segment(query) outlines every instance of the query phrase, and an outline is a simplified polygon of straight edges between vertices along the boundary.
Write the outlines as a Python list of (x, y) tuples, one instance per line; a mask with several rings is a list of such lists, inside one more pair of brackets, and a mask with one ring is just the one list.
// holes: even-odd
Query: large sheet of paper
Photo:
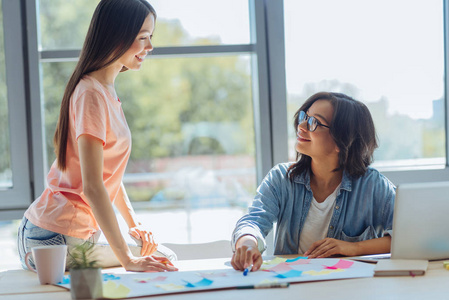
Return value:
[[(247, 287), (268, 284), (288, 282), (290, 283), (297, 282), (328, 280), (367, 277), (372, 277), (374, 265), (365, 263), (335, 258), (317, 259), (309, 259), (301, 257), (291, 259), (277, 258), (263, 262), (262, 269), (256, 272), (251, 272), (245, 277), (242, 272), (229, 268), (200, 271), (149, 273), (103, 273), (103, 288), (104, 298), (116, 299), (123, 298), (197, 291), (230, 288)], [(60, 286), (70, 289), (70, 276), (66, 275)]]

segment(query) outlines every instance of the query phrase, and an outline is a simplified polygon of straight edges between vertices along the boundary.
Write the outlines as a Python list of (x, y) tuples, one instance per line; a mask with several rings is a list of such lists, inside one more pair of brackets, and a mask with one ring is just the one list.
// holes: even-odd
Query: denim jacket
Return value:
[[(276, 166), (269, 172), (260, 185), (254, 200), (247, 213), (238, 221), (232, 237), (232, 248), (235, 249), (235, 243), (243, 235), (253, 235), (257, 240), (261, 254), (266, 248), (265, 236), (273, 229), (273, 224), (277, 223), (275, 235), (275, 249), (274, 254), (278, 255), (285, 254), (298, 254), (300, 235), (310, 207), (313, 195), (310, 185), (310, 173), (306, 172), (297, 176), (292, 181), (288, 177), (287, 169), (293, 163), (283, 163)], [(353, 178), (344, 172), (339, 190), (337, 193), (336, 202), (328, 229), (327, 237), (350, 242), (356, 242), (381, 237), (385, 235), (392, 235), (392, 227), (395, 192), (395, 187), (388, 179), (375, 169), (369, 167), (365, 174), (358, 178)]]

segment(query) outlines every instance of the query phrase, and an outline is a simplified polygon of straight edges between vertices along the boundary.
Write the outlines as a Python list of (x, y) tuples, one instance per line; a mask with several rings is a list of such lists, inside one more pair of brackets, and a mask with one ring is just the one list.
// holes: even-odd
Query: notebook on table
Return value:
[[(420, 183), (402, 184), (397, 187), (396, 192), (393, 222), (393, 233), (391, 245), (391, 259), (437, 260), (445, 259), (449, 258), (449, 182), (429, 182), (427, 183)], [(375, 262), (388, 258), (388, 254), (370, 255), (348, 258), (351, 259), (371, 262)]]
[(428, 260), (421, 260), (399, 259), (392, 259), (390, 260), (385, 260), (379, 261), (375, 267), (374, 272), (374, 276), (402, 276), (407, 275), (409, 276), (424, 275), (427, 269), (428, 265)]

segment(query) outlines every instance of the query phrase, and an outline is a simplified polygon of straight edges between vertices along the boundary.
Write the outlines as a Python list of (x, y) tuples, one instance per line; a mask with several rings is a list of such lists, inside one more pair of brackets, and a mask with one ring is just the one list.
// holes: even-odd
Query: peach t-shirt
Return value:
[(112, 203), (117, 197), (131, 150), (131, 135), (119, 100), (115, 99), (97, 80), (89, 76), (84, 76), (75, 89), (72, 95), (70, 107), (69, 134), (67, 145), (67, 168), (65, 172), (61, 172), (57, 167), (55, 161), (51, 167), (47, 179), (48, 186), (39, 198), (34, 201), (24, 215), (34, 224), (45, 229), (77, 238), (87, 239), (99, 229), (91, 208), (83, 192), (81, 172), (77, 140), (82, 134), (88, 134), (103, 141), (103, 181)]

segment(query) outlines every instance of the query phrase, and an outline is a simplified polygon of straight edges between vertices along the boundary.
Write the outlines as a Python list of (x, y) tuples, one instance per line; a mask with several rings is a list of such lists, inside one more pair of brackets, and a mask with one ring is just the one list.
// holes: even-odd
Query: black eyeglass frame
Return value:
[(298, 120), (298, 125), (304, 123), (302, 122), (307, 122), (307, 127), (308, 131), (313, 132), (315, 131), (318, 126), (320, 126), (325, 127), (330, 129), (330, 127), (321, 123), (319, 120), (312, 116), (308, 116), (306, 112), (302, 111), (300, 111), (298, 115), (297, 122)]

